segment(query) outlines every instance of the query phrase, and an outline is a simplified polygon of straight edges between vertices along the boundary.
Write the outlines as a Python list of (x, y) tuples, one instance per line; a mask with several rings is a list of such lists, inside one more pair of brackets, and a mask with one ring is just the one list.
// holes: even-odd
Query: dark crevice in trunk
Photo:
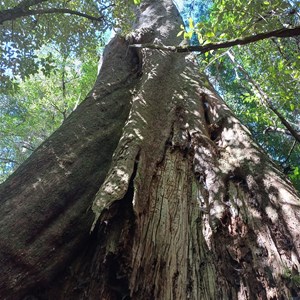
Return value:
[(136, 48), (130, 48), (131, 53), (132, 57), (132, 64), (134, 67), (132, 70), (133, 73), (136, 74), (137, 79), (143, 75), (143, 70), (142, 65), (143, 67), (143, 61), (142, 57), (141, 50)]
[(97, 299), (130, 300), (129, 280), (131, 272), (130, 264), (131, 260), (132, 236), (134, 236), (135, 224), (135, 218), (132, 203), (134, 192), (134, 179), (136, 175), (138, 162), (138, 156), (127, 192), (123, 198), (114, 202), (110, 207), (103, 212), (98, 221), (94, 230), (86, 242), (84, 249), (78, 249), (76, 258), (71, 265), (58, 276), (55, 281), (39, 290), (35, 287), (29, 294), (34, 296), (41, 300), (60, 299)]
[[(137, 171), (140, 153), (138, 153), (136, 159), (132, 176), (131, 177), (127, 192), (123, 199), (114, 202), (110, 208), (100, 218), (100, 223), (99, 227), (104, 229), (98, 236), (97, 241), (102, 245), (106, 245), (106, 248), (102, 256), (105, 259), (94, 258), (92, 266), (96, 266), (103, 261), (101, 268), (97, 268), (99, 272), (91, 272), (99, 275), (102, 274), (107, 274), (103, 276), (104, 282), (111, 296), (109, 299), (119, 299), (126, 300), (130, 299), (129, 280), (131, 272), (130, 264), (131, 258), (132, 239), (130, 237), (134, 236), (135, 221), (135, 217), (132, 204), (134, 193), (134, 181)], [(107, 249), (113, 241), (113, 249)], [(104, 271), (100, 269), (104, 267)]]
[(205, 93), (202, 93), (201, 95), (205, 122), (206, 122), (206, 126), (208, 133), (209, 137), (213, 142), (217, 143), (218, 139), (220, 136), (225, 126), (225, 118), (223, 117), (217, 118), (217, 120), (215, 120), (216, 118), (210, 110), (211, 106), (209, 102)]
[[(171, 128), (170, 132), (169, 137), (166, 142), (165, 145), (164, 153), (165, 154), (168, 148), (171, 147), (172, 147), (172, 142), (174, 135), (174, 127), (175, 121), (174, 121), (171, 127)], [(164, 157), (165, 155), (163, 155), (163, 156)]]
[(204, 116), (206, 123), (208, 129), (211, 124), (211, 122), (209, 116), (209, 102), (207, 101), (205, 93), (202, 93), (201, 95), (202, 104), (203, 106)]
[(210, 136), (211, 140), (215, 142), (217, 142), (224, 128), (224, 121), (222, 118), (218, 123), (212, 124), (211, 124), (209, 128)]

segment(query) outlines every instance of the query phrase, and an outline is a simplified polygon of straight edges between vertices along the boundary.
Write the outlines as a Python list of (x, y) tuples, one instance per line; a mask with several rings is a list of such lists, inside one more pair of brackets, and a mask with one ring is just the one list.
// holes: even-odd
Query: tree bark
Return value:
[(23, 299), (30, 296), (42, 299), (284, 299), (300, 296), (299, 281), (299, 250), (300, 202), (295, 190), (251, 138), (250, 133), (234, 116), (193, 62), (192, 57), (179, 53), (166, 53), (154, 50), (129, 48), (129, 44), (158, 43), (175, 45), (179, 42), (176, 38), (181, 19), (171, 0), (143, 0), (132, 34), (125, 38), (116, 36), (106, 48), (100, 73), (94, 88), (87, 98), (54, 134), (1, 186), (0, 235), (0, 294), (2, 299)]

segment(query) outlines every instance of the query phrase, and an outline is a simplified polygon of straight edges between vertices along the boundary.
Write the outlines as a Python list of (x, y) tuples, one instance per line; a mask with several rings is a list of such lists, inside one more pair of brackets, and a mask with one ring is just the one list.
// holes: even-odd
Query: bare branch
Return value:
[(19, 165), (20, 163), (15, 160), (9, 159), (4, 157), (0, 157), (0, 162), (5, 163), (13, 163)]
[(287, 129), (291, 134), (297, 141), (299, 144), (300, 142), (300, 133), (296, 131), (284, 117), (271, 103), (268, 103), (268, 107), (275, 113), (280, 120), (281, 122)]
[(287, 163), (288, 159), (289, 160), (292, 153), (293, 152), (296, 145), (296, 140), (294, 140), (292, 146), (289, 151), (287, 156), (285, 160), (282, 164), (282, 165)]
[(227, 41), (226, 42), (210, 43), (203, 46), (169, 46), (154, 44), (136, 44), (130, 45), (130, 47), (141, 48), (155, 49), (164, 51), (177, 52), (181, 53), (184, 52), (196, 52), (205, 53), (209, 51), (218, 49), (227, 48), (238, 45), (244, 45), (266, 39), (273, 37), (284, 38), (300, 35), (300, 26), (292, 28), (282, 28), (271, 32), (261, 33), (254, 35)]
[(258, 19), (254, 21), (254, 24), (264, 20), (265, 21), (267, 21), (267, 19), (275, 16), (278, 17), (281, 15), (289, 16), (293, 15), (297, 13), (297, 10), (295, 8), (291, 8), (291, 9), (287, 11), (284, 13), (277, 13), (276, 11), (272, 10), (268, 12), (266, 12), (264, 16), (260, 15), (260, 19), (259, 17)]
[[(289, 136), (292, 136), (290, 131), (286, 129), (274, 127), (275, 126), (268, 126), (264, 131), (263, 133), (265, 134), (271, 132), (281, 133)], [(297, 132), (300, 134), (300, 133), (298, 130)]]

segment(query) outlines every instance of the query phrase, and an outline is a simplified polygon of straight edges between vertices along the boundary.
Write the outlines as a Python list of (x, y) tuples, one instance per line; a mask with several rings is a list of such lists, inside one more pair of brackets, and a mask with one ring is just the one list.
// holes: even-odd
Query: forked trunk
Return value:
[[(2, 271), (0, 275), (0, 294), (2, 299), (17, 299), (30, 295), (46, 299), (283, 299), (300, 296), (299, 254), (300, 203), (295, 191), (267, 157), (252, 140), (248, 131), (232, 114), (210, 85), (205, 77), (199, 74), (192, 56), (144, 49), (139, 51), (128, 47), (130, 43), (162, 43), (168, 45), (178, 44), (176, 36), (181, 20), (171, 0), (143, 0), (133, 34), (127, 38), (115, 37), (106, 48), (101, 72), (93, 90), (87, 98), (56, 133), (37, 150), (33, 155), (0, 189), (1, 199), (0, 259)], [(94, 223), (91, 205), (96, 216)]]

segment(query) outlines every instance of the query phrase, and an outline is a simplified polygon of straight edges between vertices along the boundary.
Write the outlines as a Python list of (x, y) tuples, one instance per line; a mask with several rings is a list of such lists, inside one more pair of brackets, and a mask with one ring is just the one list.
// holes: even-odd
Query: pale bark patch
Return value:
[(169, 149), (166, 153), (163, 162), (158, 166), (155, 174), (152, 178), (149, 193), (144, 195), (147, 199), (148, 209), (137, 216), (137, 225), (133, 249), (132, 272), (130, 282), (130, 288), (133, 298), (144, 297), (148, 299), (206, 299), (215, 295), (215, 270), (208, 253), (208, 249), (201, 233), (201, 221), (202, 213), (199, 209), (198, 191), (192, 189), (192, 184), (196, 184), (194, 175), (191, 173), (192, 167), (190, 160), (179, 151)]

